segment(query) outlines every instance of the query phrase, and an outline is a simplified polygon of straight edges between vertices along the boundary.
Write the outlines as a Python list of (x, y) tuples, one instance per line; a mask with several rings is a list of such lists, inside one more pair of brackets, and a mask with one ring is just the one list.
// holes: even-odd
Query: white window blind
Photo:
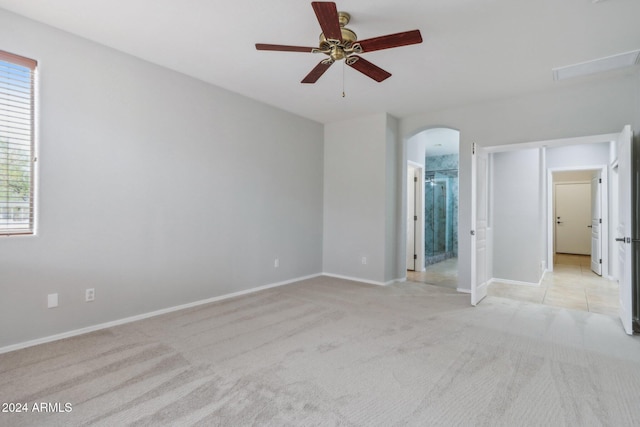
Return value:
[(0, 235), (33, 234), (34, 229), (34, 93), (36, 61), (6, 52), (0, 50)]

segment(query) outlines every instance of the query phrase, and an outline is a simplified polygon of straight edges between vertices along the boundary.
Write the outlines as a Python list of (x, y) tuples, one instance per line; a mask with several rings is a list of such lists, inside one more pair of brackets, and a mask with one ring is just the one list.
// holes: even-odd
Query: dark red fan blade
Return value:
[(354, 63), (350, 64), (351, 67), (357, 70), (378, 82), (381, 82), (391, 76), (391, 74), (370, 62), (360, 57), (353, 55), (349, 58), (359, 58)]
[(284, 45), (264, 44), (260, 44), (258, 43), (255, 45), (257, 50), (280, 51), (298, 52), (302, 52), (311, 53), (314, 48), (313, 47), (291, 46)]
[(339, 22), (338, 12), (335, 3), (331, 2), (312, 2), (312, 6), (316, 15), (325, 38), (342, 41), (342, 34)]
[(300, 83), (315, 83), (326, 71), (334, 62), (325, 63), (321, 61)]
[(356, 42), (362, 47), (363, 53), (380, 50), (421, 43), (423, 41), (419, 29), (410, 31), (382, 36), (364, 40)]

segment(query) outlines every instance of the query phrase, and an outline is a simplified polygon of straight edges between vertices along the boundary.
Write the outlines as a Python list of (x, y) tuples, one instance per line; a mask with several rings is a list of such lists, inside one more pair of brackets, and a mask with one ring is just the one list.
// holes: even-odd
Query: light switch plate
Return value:
[(50, 308), (54, 308), (58, 306), (58, 294), (56, 293), (52, 294), (49, 294), (47, 299), (48, 303), (47, 307)]

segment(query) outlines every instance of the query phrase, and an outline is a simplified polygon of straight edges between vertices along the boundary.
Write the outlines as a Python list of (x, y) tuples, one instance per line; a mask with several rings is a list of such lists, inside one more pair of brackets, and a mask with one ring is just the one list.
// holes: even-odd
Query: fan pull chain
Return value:
[(344, 98), (346, 97), (345, 92), (345, 61), (341, 62), (343, 63), (342, 69), (343, 79), (342, 97)]

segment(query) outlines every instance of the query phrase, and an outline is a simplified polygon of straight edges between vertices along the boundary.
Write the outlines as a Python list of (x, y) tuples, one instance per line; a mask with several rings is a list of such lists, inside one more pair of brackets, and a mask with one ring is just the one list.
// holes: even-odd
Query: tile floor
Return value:
[[(490, 295), (548, 305), (604, 314), (617, 317), (619, 306), (618, 282), (608, 280), (593, 273), (590, 268), (590, 256), (557, 254), (554, 261), (554, 271), (546, 273), (540, 286), (517, 285), (500, 282), (492, 282), (487, 290)], [(456, 289), (458, 285), (457, 268), (457, 258), (452, 258), (443, 262), (430, 266), (423, 272), (407, 271), (407, 281), (421, 282)]]
[(618, 317), (619, 301), (618, 283), (599, 276), (592, 272), (590, 268), (590, 256), (557, 254), (554, 263), (554, 271), (546, 273), (540, 286), (517, 285), (499, 282), (492, 282), (487, 290), (490, 295), (560, 307), (609, 315), (614, 317)]
[(421, 272), (413, 271), (407, 271), (407, 280), (415, 282), (419, 282), (456, 289), (458, 285), (458, 275), (457, 258), (451, 258), (441, 262), (428, 266), (425, 271)]

